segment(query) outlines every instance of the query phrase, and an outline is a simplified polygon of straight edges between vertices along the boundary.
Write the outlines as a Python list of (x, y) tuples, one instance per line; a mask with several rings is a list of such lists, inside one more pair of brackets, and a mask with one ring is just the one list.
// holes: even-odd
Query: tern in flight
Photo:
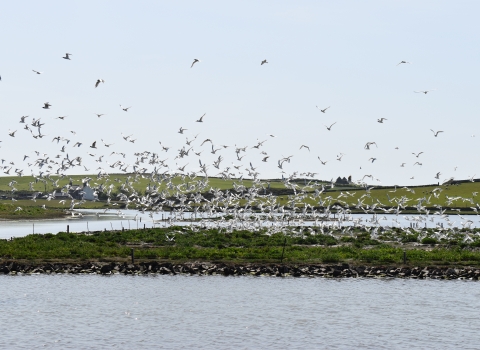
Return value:
[(431, 91), (435, 91), (437, 89), (433, 89), (431, 90), (416, 91), (413, 92), (417, 93), (422, 93), (426, 94)]
[(49, 102), (45, 102), (43, 107), (41, 108), (46, 109), (50, 109), (51, 105)]
[(35, 70), (32, 70), (33, 72), (39, 75), (40, 74), (41, 74), (43, 73)]
[(397, 66), (401, 64), (411, 64), (411, 63), (407, 61), (403, 61), (403, 59), (401, 62), (397, 64)]
[(105, 81), (102, 79), (97, 79), (96, 83), (95, 84), (95, 88), (97, 88), (98, 87), (100, 83), (104, 83)]
[(417, 154), (412, 152), (412, 154), (416, 156), (417, 158), (423, 153), (425, 152), (420, 152)]
[(97, 115), (98, 119), (99, 118), (104, 115), (106, 114), (99, 114), (95, 113), (93, 114)]
[(315, 107), (320, 110), (322, 113), (326, 113), (326, 109), (327, 111), (330, 107), (330, 106), (326, 108), (322, 109), (317, 106)]
[(120, 104), (121, 109), (126, 112), (128, 112), (128, 109), (132, 108), (130, 107), (132, 106), (128, 107), (124, 107)]
[(195, 63), (200, 62), (202, 62), (198, 59), (194, 59), (193, 63), (191, 65), (191, 69), (193, 67)]
[(184, 131), (186, 130), (188, 130), (182, 127), (181, 126), (178, 132), (178, 133), (183, 134)]
[(319, 158), (321, 157), (317, 157), (322, 164), (323, 165), (327, 165), (325, 164), (329, 161), (323, 161)]
[(94, 141), (90, 147), (91, 148), (96, 148), (96, 141)]
[(310, 149), (309, 146), (304, 145), (300, 145), (302, 146), (298, 149), (307, 148), (309, 151), (310, 153)]
[(323, 125), (328, 129), (326, 130), (330, 131), (334, 124), (335, 126), (336, 123), (337, 122), (334, 123), (329, 126)]
[(261, 65), (266, 64), (269, 62), (265, 59), (262, 61), (261, 60)]
[(440, 131), (435, 131), (431, 129), (430, 129), (433, 133), (436, 138), (440, 132), (441, 133), (445, 131), (438, 130)]
[(198, 122), (203, 122), (203, 119), (206, 114), (205, 112), (198, 120), (195, 121)]
[(386, 118), (381, 118), (376, 121), (379, 123), (383, 123), (384, 120), (389, 120)]
[(70, 60), (70, 55), (73, 55), (69, 53), (66, 53), (64, 58), (63, 56), (63, 60), (64, 59)]

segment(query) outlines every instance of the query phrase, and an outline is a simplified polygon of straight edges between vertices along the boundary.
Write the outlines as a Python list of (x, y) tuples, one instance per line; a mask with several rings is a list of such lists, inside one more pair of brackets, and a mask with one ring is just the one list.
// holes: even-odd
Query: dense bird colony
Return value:
[[(345, 190), (333, 191), (337, 184), (333, 181), (317, 181), (313, 172), (287, 174), (284, 169), (285, 164), (289, 164), (293, 155), (284, 156), (274, 161), (268, 153), (268, 140), (276, 136), (267, 133), (267, 138), (250, 145), (219, 145), (209, 138), (200, 138), (184, 133), (194, 130), (196, 123), (208, 123), (208, 113), (200, 113), (189, 127), (178, 126), (178, 134), (187, 135), (186, 141), (175, 151), (160, 141), (156, 148), (133, 154), (135, 161), (128, 164), (126, 155), (117, 144), (116, 152), (109, 148), (115, 144), (104, 139), (72, 141), (71, 137), (77, 135), (73, 129), (68, 135), (50, 135), (51, 141), (59, 146), (57, 154), (47, 154), (35, 150), (35, 156), (24, 155), (23, 160), (8, 160), (8, 150), (3, 149), (0, 170), (7, 176), (34, 176), (29, 185), (33, 202), (40, 196), (52, 202), (59, 192), (68, 197), (70, 212), (84, 201), (71, 196), (71, 182), (60, 186), (58, 181), (66, 179), (76, 172), (95, 171), (96, 177), (86, 176), (81, 182), (94, 190), (95, 197), (105, 202), (108, 210), (117, 211), (119, 207), (154, 213), (168, 211), (172, 221), (184, 218), (187, 212), (191, 213), (193, 227), (214, 227), (229, 230), (240, 229), (253, 230), (266, 229), (270, 232), (284, 231), (308, 221), (324, 234), (332, 233), (334, 228), (345, 234), (353, 233), (352, 227), (360, 227), (377, 237), (379, 229), (385, 234), (380, 213), (399, 216), (405, 210), (418, 212), (409, 219), (416, 224), (402, 230), (412, 232), (428, 221), (434, 222), (433, 216), (437, 215), (447, 222), (447, 228), (438, 222), (435, 231), (436, 238), (448, 237), (454, 227), (471, 230), (471, 235), (477, 235), (474, 222), (458, 214), (460, 221), (452, 221), (445, 211), (459, 210), (457, 203), (467, 203), (470, 211), (477, 213), (479, 206), (475, 199), (477, 192), (465, 197), (439, 196), (446, 186), (439, 186), (423, 196), (413, 197), (414, 190), (404, 186), (402, 195), (395, 195), (397, 189), (389, 191), (384, 202), (372, 195), (373, 186), (368, 186), (364, 179), (377, 180), (372, 174), (366, 174), (358, 181), (348, 179)], [(260, 153), (259, 162), (270, 163), (281, 171), (282, 180), (263, 180), (254, 163), (242, 160), (248, 152)], [(48, 136), (43, 133), (47, 118), (31, 118), (27, 115), (18, 118), (24, 133), (29, 133), (36, 140)], [(9, 182), (9, 200), (15, 201), (16, 180)], [(372, 214), (374, 218), (369, 221), (351, 216), (353, 212)], [(413, 154), (412, 165), (422, 167), (420, 156), (424, 153), (420, 151)], [(202, 158), (202, 152), (209, 152), (217, 158), (210, 165)], [(99, 78), (92, 82), (92, 88), (100, 91), (106, 82)], [(56, 107), (52, 98), (53, 103), (47, 102), (37, 107), (51, 112)], [(375, 141), (368, 141), (363, 148), (368, 151), (379, 147)], [(68, 123), (67, 116), (49, 117), (57, 123)], [(5, 132), (4, 137), (17, 137), (18, 130), (14, 128)], [(135, 136), (121, 134), (125, 143), (135, 143)], [(188, 68), (201, 69), (200, 59), (194, 59)], [(336, 162), (317, 156), (322, 167)], [(224, 157), (227, 153), (235, 158), (235, 163), (225, 164)], [(315, 106), (323, 114), (336, 108), (329, 106), (323, 107)], [(40, 191), (47, 182), (54, 190), (47, 193)], [(92, 158), (98, 165), (95, 170), (89, 162), (84, 162), (86, 157)], [(308, 145), (303, 144), (298, 146), (301, 152), (311, 151)], [(330, 132), (335, 132), (334, 122), (324, 127)], [(119, 111), (129, 112), (132, 107), (120, 105)], [(430, 129), (435, 138), (445, 131)], [(228, 182), (230, 186), (215, 186), (220, 180)], [(347, 154), (339, 153), (335, 159), (340, 162)], [(137, 185), (143, 180), (148, 180), (148, 185), (141, 188)], [(426, 95), (435, 89), (414, 91)], [(72, 61), (72, 54), (66, 53), (63, 59)], [(264, 70), (268, 61), (264, 59), (259, 61)], [(120, 185), (117, 174), (126, 175)], [(464, 234), (464, 240), (474, 240), (469, 234)], [(388, 118), (379, 118), (378, 123), (388, 122)], [(173, 158), (176, 165), (172, 166), (166, 161)], [(374, 163), (377, 158), (369, 157), (368, 162)], [(441, 173), (437, 172), (434, 178), (439, 181)], [(443, 183), (452, 183), (452, 179), (443, 179)], [(56, 132), (54, 125), (48, 133)], [(37, 76), (43, 72), (32, 70)], [(397, 66), (411, 62), (401, 61)], [(19, 205), (14, 211), (23, 211)], [(349, 221), (352, 226), (342, 226)], [(95, 113), (99, 118), (105, 115)], [(475, 182), (474, 175), (469, 180)], [(63, 198), (59, 203), (66, 204)]]

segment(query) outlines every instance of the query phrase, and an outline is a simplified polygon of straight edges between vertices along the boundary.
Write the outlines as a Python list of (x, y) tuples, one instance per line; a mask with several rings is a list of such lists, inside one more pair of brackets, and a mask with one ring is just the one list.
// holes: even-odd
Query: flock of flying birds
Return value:
[[(348, 198), (352, 195), (346, 191), (335, 197), (326, 190), (335, 186), (333, 179), (328, 183), (315, 180), (316, 173), (312, 172), (287, 174), (284, 170), (284, 165), (290, 163), (293, 155), (283, 156), (275, 162), (281, 172), (283, 184), (287, 190), (283, 204), (279, 201), (279, 197), (272, 194), (269, 181), (261, 179), (258, 171), (251, 161), (247, 163), (242, 160), (250, 149), (260, 152), (259, 162), (269, 163), (270, 155), (266, 152), (264, 144), (276, 135), (268, 134), (265, 140), (257, 140), (256, 144), (248, 146), (215, 145), (210, 138), (197, 141), (198, 135), (186, 139), (185, 143), (175, 153), (174, 161), (177, 167), (171, 167), (162, 155), (173, 157), (171, 148), (160, 141), (157, 151), (146, 151), (134, 153), (135, 161), (127, 164), (127, 153), (114, 151), (100, 155), (92, 153), (100, 147), (106, 151), (115, 144), (101, 139), (102, 147), (97, 141), (89, 142), (72, 141), (76, 134), (72, 129), (69, 135), (56, 135), (50, 140), (60, 147), (56, 155), (35, 152), (36, 157), (25, 154), (20, 164), (4, 159), (0, 159), (0, 169), (6, 175), (32, 175), (36, 180), (30, 183), (30, 191), (37, 191), (36, 184), (50, 183), (57, 189), (59, 179), (68, 177), (67, 172), (75, 172), (77, 168), (84, 172), (96, 172), (96, 180), (86, 176), (82, 181), (94, 189), (97, 195), (104, 195), (108, 204), (115, 208), (116, 202), (123, 202), (126, 208), (155, 212), (170, 210), (174, 218), (181, 218), (187, 212), (193, 212), (196, 217), (202, 218), (202, 223), (227, 228), (259, 229), (266, 226), (270, 230), (282, 230), (297, 220), (311, 219), (328, 227), (332, 213), (339, 213), (344, 218), (348, 218), (351, 213), (350, 205), (341, 198)], [(384, 212), (399, 215), (412, 199), (405, 196), (390, 198), (386, 204), (371, 198), (371, 187), (364, 182), (365, 178), (374, 179), (373, 175), (367, 174), (352, 184), (364, 187), (365, 191), (354, 207), (373, 214), (380, 210)], [(31, 118), (25, 114), (19, 121), (25, 131), (35, 139), (41, 139), (47, 136), (41, 130), (46, 123), (40, 118)], [(217, 177), (234, 182), (232, 190), (220, 190), (209, 185), (209, 177), (213, 171)], [(430, 213), (426, 208), (430, 199), (425, 197), (417, 200), (416, 207), (420, 215), (413, 220), (419, 222), (427, 221)], [(381, 219), (374, 214), (373, 229), (360, 219), (351, 219), (355, 225), (361, 225), (367, 230), (377, 230)], [(457, 200), (462, 200), (470, 203), (475, 211), (480, 207), (473, 199), (477, 194), (472, 194), (472, 198), (447, 198), (446, 206)], [(223, 154), (233, 147), (237, 164), (225, 165)], [(142, 178), (149, 179), (150, 183), (143, 194), (133, 186)], [(200, 157), (203, 152), (209, 152), (216, 157), (212, 164), (206, 164)], [(49, 193), (36, 192), (32, 200), (42, 197), (54, 201), (56, 192)], [(188, 170), (189, 160), (194, 154), (198, 159), (197, 171)], [(95, 169), (89, 169), (85, 164), (84, 157), (91, 157), (99, 166)], [(118, 173), (128, 174), (127, 179), (119, 185), (119, 179), (111, 179)], [(136, 140), (132, 135), (122, 135), (124, 142), (134, 144)], [(363, 148), (368, 151), (374, 146), (378, 148), (376, 141), (368, 141)], [(82, 202), (70, 197), (70, 210)], [(444, 208), (438, 207), (438, 215), (448, 221)], [(96, 89), (106, 82), (99, 78), (91, 86)], [(413, 153), (417, 160), (414, 165), (423, 166), (419, 159), (423, 152)], [(12, 180), (9, 185), (14, 199), (16, 181)], [(471, 228), (473, 221), (465, 219), (460, 225)], [(42, 109), (51, 110), (54, 106), (49, 102), (44, 102)], [(8, 137), (16, 138), (18, 129), (8, 131)], [(326, 114), (331, 107), (316, 107), (321, 113)], [(64, 193), (69, 194), (70, 184), (58, 189)], [(195, 68), (201, 61), (195, 58), (189, 68)], [(193, 122), (205, 123), (205, 113)], [(132, 106), (127, 107), (120, 104), (120, 110), (128, 113)], [(435, 138), (445, 131), (431, 129)], [(71, 156), (81, 148), (87, 150), (82, 155)], [(303, 144), (298, 149), (310, 152), (310, 146)], [(183, 135), (188, 129), (180, 126), (177, 133)], [(438, 188), (432, 193), (437, 199), (442, 188)], [(66, 53), (63, 59), (71, 61), (72, 54)], [(336, 122), (324, 126), (330, 132)], [(317, 157), (321, 165), (325, 166), (329, 162)], [(342, 161), (344, 154), (340, 152), (335, 161)], [(62, 122), (66, 120), (67, 115), (54, 118)], [(381, 118), (376, 121), (382, 125), (388, 118)], [(413, 92), (427, 94), (435, 89)], [(106, 159), (112, 156), (119, 158), (112, 162)], [(269, 62), (265, 59), (260, 62), (261, 67)], [(434, 178), (439, 180), (442, 173), (438, 172)], [(34, 74), (41, 75), (42, 71), (32, 70)], [(405, 60), (396, 65), (411, 64)], [(244, 184), (244, 177), (250, 181), (248, 186)], [(30, 174), (25, 173), (25, 164), (30, 170)], [(440, 235), (446, 235), (438, 225)], [(370, 157), (369, 162), (374, 163), (376, 158)], [(99, 119), (105, 114), (95, 114)], [(219, 213), (225, 214), (218, 219)], [(227, 215), (234, 219), (226, 219)]]

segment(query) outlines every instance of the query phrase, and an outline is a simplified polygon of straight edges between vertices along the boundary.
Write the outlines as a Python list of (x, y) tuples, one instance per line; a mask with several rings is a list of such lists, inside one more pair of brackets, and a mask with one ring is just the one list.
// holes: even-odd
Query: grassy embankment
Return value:
[(411, 241), (418, 241), (418, 236), (402, 233), (400, 229), (395, 233), (399, 239), (398, 243), (390, 243), (372, 239), (368, 233), (359, 231), (353, 236), (332, 236), (309, 232), (286, 234), (279, 233), (268, 235), (263, 232), (236, 231), (227, 233), (211, 230), (195, 232), (185, 226), (155, 229), (97, 232), (91, 234), (57, 233), (59, 234), (31, 235), (11, 240), (0, 240), (0, 258), (5, 259), (25, 260), (39, 262), (118, 261), (128, 261), (132, 247), (135, 249), (135, 256), (138, 261), (147, 260), (156, 260), (180, 262), (193, 261), (216, 261), (242, 263), (279, 262), (282, 255), (283, 246), (286, 238), (284, 257), (283, 262), (288, 264), (301, 263), (339, 263), (344, 262), (352, 264), (402, 264), (403, 250), (407, 249), (408, 265), (461, 265), (480, 266), (480, 240), (468, 244), (462, 243), (461, 234), (451, 236), (450, 240), (439, 242), (432, 238), (424, 238), (424, 242), (433, 243), (413, 247)]

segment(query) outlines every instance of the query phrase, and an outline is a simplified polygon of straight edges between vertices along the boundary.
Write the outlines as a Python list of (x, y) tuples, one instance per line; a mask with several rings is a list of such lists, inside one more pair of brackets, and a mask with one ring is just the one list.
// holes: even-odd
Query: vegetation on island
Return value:
[(166, 228), (112, 231), (104, 231), (85, 233), (32, 234), (24, 237), (7, 240), (0, 240), (0, 258), (4, 260), (53, 261), (128, 261), (133, 247), (136, 261), (149, 260), (182, 262), (189, 261), (210, 261), (244, 263), (282, 262), (286, 264), (307, 263), (387, 264), (394, 265), (403, 264), (403, 252), (406, 251), (407, 265), (459, 265), (480, 266), (480, 230), (457, 230), (445, 231), (441, 238), (433, 229), (411, 230), (393, 229), (377, 232), (374, 239), (371, 233), (361, 229), (353, 229), (347, 234), (339, 230), (323, 233), (319, 228), (289, 228), (282, 232), (272, 233), (266, 230), (225, 232), (225, 230), (174, 226)]

